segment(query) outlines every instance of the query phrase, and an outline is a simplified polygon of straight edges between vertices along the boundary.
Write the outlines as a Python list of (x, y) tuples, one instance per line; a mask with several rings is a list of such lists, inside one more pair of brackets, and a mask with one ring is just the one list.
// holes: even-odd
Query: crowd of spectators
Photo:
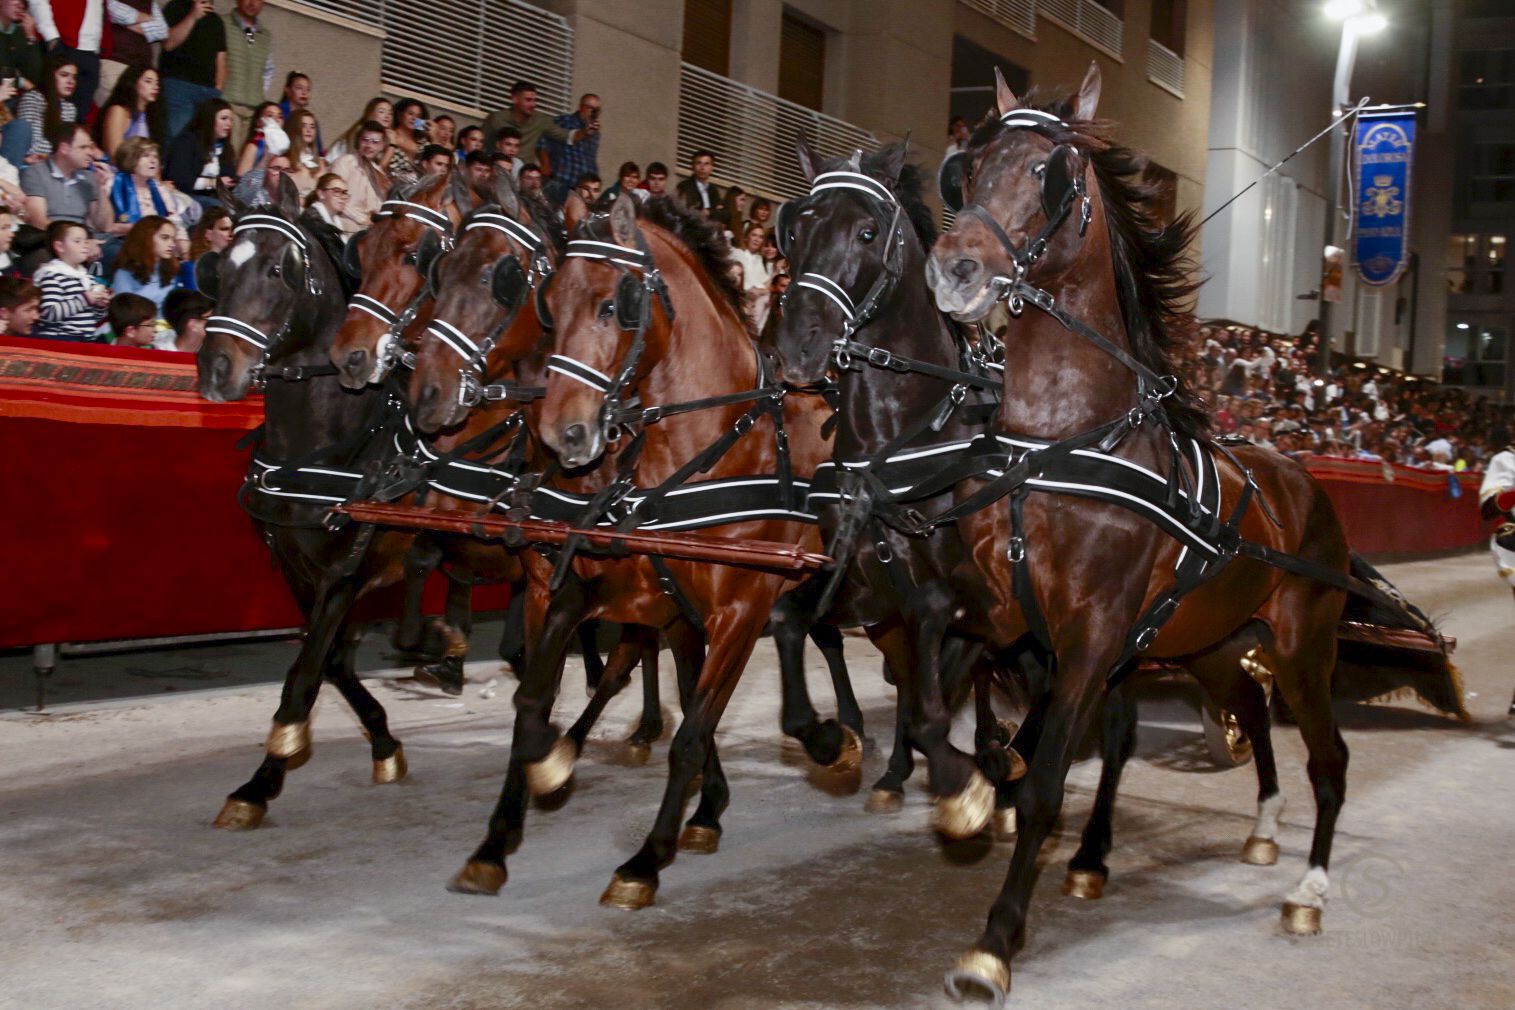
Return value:
[(1181, 367), (1211, 407), (1216, 433), (1241, 436), (1296, 458), (1324, 455), (1451, 471), (1482, 468), (1489, 458), (1509, 444), (1515, 427), (1515, 406), (1500, 405), (1460, 389), (1362, 362), (1340, 359), (1328, 377), (1319, 374), (1320, 339), (1314, 323), (1300, 337), (1289, 337), (1237, 325), (1193, 323), (1180, 351)]

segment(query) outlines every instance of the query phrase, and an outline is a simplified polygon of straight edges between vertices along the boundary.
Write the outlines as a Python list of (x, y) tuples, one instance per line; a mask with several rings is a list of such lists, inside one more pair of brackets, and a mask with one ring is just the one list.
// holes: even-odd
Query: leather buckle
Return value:
[(1020, 536), (1014, 536), (1010, 538), (1006, 553), (1007, 560), (1013, 563), (1020, 563), (1024, 561), (1026, 544), (1024, 538)]
[(754, 416), (750, 413), (746, 413), (739, 417), (734, 426), (734, 430), (740, 435), (744, 435), (751, 430), (755, 422)]
[(882, 368), (888, 368), (892, 367), (893, 357), (885, 348), (875, 346), (868, 349), (867, 360), (869, 364)]
[(662, 419), (665, 415), (665, 407), (660, 405), (646, 408), (641, 412), (640, 419), (641, 423), (646, 424), (656, 423)]

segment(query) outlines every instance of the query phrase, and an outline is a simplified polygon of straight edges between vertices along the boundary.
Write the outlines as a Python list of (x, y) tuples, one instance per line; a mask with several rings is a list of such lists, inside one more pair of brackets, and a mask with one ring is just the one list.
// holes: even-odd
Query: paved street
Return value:
[[(665, 745), (646, 767), (629, 766), (619, 743), (637, 708), (634, 689), (613, 703), (580, 766), (574, 797), (560, 811), (534, 811), (499, 898), (453, 896), (443, 886), (477, 842), (503, 772), (514, 684), (484, 657), (471, 663), (465, 696), (452, 700), (383, 669), (383, 647), (368, 646), (363, 663), (409, 758), (411, 777), (394, 787), (370, 784), (368, 751), (352, 715), (332, 696), (316, 711), (314, 759), (293, 774), (261, 830), (238, 835), (209, 828), (224, 796), (255, 769), (291, 643), (281, 642), (63, 661), (48, 714), (31, 714), (26, 656), (6, 657), (0, 723), (0, 909), (0, 1007), (40, 1008), (414, 1008), (707, 1008), (725, 1010), (942, 1007), (941, 974), (975, 938), (1004, 873), (1007, 846), (945, 852), (929, 832), (920, 771), (899, 815), (864, 814), (861, 795), (837, 798), (815, 789), (777, 731), (777, 667), (765, 641), (737, 693), (718, 739), (734, 795), (718, 855), (683, 855), (664, 872), (655, 907), (636, 914), (600, 908), (598, 894), (650, 825), (663, 780)], [(1256, 780), (1250, 768), (1217, 771), (1205, 756), (1192, 697), (1173, 689), (1143, 703), (1139, 752), (1124, 780), (1106, 898), (1093, 904), (1062, 897), (1058, 888), (1092, 798), (1097, 763), (1077, 765), (1061, 832), (1047, 848), (1027, 948), (1016, 962), (1012, 1007), (1298, 1010), (1504, 1010), (1515, 1005), (1515, 885), (1507, 858), (1515, 829), (1515, 724), (1503, 716), (1515, 678), (1515, 610), (1483, 554), (1389, 566), (1385, 572), (1457, 637), (1475, 723), (1458, 726), (1409, 702), (1341, 708), (1352, 760), (1322, 937), (1287, 938), (1277, 929), (1278, 904), (1303, 872), (1313, 812), (1297, 731), (1276, 729), (1286, 810), (1277, 867), (1246, 867), (1235, 859), (1252, 823)], [(887, 742), (893, 698), (865, 641), (847, 640), (871, 734)], [(582, 676), (571, 666), (559, 715), (582, 704)], [(813, 693), (828, 698), (824, 673), (814, 656)], [(474, 655), (487, 656), (497, 629), (486, 625)], [(864, 785), (880, 772), (884, 754), (869, 754)], [(665, 655), (665, 697), (674, 695)]]

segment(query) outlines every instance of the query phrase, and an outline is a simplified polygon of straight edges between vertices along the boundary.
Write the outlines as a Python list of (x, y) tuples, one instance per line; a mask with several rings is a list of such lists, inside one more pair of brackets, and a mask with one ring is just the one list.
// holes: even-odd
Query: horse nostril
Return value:
[(587, 440), (587, 429), (585, 425), (581, 423), (575, 423), (564, 427), (563, 436), (565, 443), (576, 446), (584, 444)]
[(355, 374), (362, 371), (366, 366), (368, 356), (368, 352), (363, 349), (356, 349), (348, 353), (346, 365), (348, 371)]
[(959, 282), (967, 282), (974, 278), (980, 268), (977, 261), (971, 258), (960, 258), (951, 265), (950, 272)]

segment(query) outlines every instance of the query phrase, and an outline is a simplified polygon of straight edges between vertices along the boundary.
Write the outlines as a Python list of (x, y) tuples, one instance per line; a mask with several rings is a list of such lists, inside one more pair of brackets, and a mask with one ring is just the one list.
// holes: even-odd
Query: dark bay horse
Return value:
[[(1304, 736), (1318, 813), (1307, 873), (1283, 905), (1284, 928), (1299, 934), (1319, 931), (1334, 826), (1345, 795), (1347, 751), (1330, 708), (1330, 681), (1349, 565), (1349, 550), (1329, 500), (1302, 467), (1272, 452), (1249, 447), (1220, 452), (1206, 438), (1206, 418), (1170, 365), (1168, 323), (1193, 290), (1185, 252), (1193, 229), (1188, 217), (1165, 229), (1150, 216), (1150, 193), (1135, 182), (1143, 163), (1094, 121), (1101, 82), (1093, 66), (1071, 103), (1056, 110), (1026, 110), (999, 78), (996, 115), (975, 133), (963, 159), (944, 167), (944, 195), (962, 208), (928, 260), (927, 273), (939, 307), (962, 320), (979, 320), (1004, 296), (1021, 315), (1008, 331), (999, 434), (1011, 443), (1002, 479), (977, 498), (978, 486), (964, 485), (958, 525), (975, 563), (959, 591), (985, 594), (990, 618), (978, 631), (999, 644), (1034, 628), (1046, 638), (1057, 664), (1027, 776), (1016, 798), (1020, 831), (1003, 890), (976, 945), (947, 975), (949, 993), (1003, 1000), (1010, 986), (1010, 957), (1022, 946), (1038, 854), (1061, 807), (1072, 750), (1097, 711), (1108, 681), (1125, 674), (1137, 653), (1185, 665), (1250, 734), (1261, 715), (1261, 692), (1237, 671), (1243, 657), (1271, 671)], [(1160, 490), (1156, 505), (1121, 504), (1112, 486), (1143, 468)], [(1260, 801), (1257, 835), (1276, 829), (1277, 795)], [(1269, 551), (1303, 560), (1290, 570), (1253, 559)], [(1174, 514), (1211, 531), (1209, 538), (1188, 538)], [(1176, 578), (1188, 592), (1172, 607)], [(1260, 549), (1230, 560), (1247, 543)]]
[[(653, 200), (640, 210), (623, 194), (607, 217), (590, 217), (581, 201), (571, 196), (565, 212), (575, 240), (540, 301), (555, 329), (544, 400), (535, 421), (539, 436), (567, 470), (590, 465), (609, 449), (617, 452), (616, 482), (626, 493), (614, 514), (678, 529), (707, 498), (715, 509), (692, 523), (714, 518), (727, 535), (818, 546), (814, 524), (803, 523), (793, 474), (808, 474), (829, 455), (819, 433), (826, 409), (809, 397), (787, 404), (772, 383), (740, 308), (742, 296), (727, 274), (729, 249), (717, 230), (672, 200)], [(708, 651), (690, 683), (680, 682), (685, 715), (669, 750), (670, 776), (654, 828), (639, 851), (617, 869), (602, 903), (637, 909), (653, 903), (660, 869), (673, 860), (676, 847), (714, 852), (728, 795), (713, 746), (714, 729), (778, 597), (789, 586), (785, 577), (752, 569), (646, 558), (559, 557), (551, 561), (533, 553), (526, 616), (528, 664), (515, 698), (517, 713), (508, 780), (563, 761), (565, 743), (549, 721), (566, 642), (577, 624), (592, 617), (665, 629), (669, 635), (700, 632)], [(496, 811), (488, 834), (460, 876), (483, 874), (504, 880), (504, 856), (519, 840)], [(688, 788), (703, 771), (700, 803), (682, 835), (678, 832)], [(781, 417), (790, 444), (786, 472), (776, 422)]]
[[(351, 644), (344, 636), (351, 607), (363, 592), (402, 580), (413, 535), (350, 524), (334, 531), (324, 522), (328, 506), (345, 498), (352, 482), (375, 474), (393, 453), (392, 438), (404, 416), (394, 391), (374, 388), (352, 393), (339, 384), (329, 363), (329, 346), (346, 306), (335, 263), (316, 236), (298, 222), (298, 195), (289, 179), (283, 179), (279, 203), (245, 207), (230, 194), (222, 195), (237, 216), (234, 240), (220, 261), (217, 315), (211, 318), (197, 360), (200, 394), (217, 403), (242, 399), (259, 376), (266, 382), (263, 438), (243, 492), (307, 620), (299, 655), (288, 672), (263, 761), (253, 777), (230, 795), (214, 824), (235, 830), (258, 827), (289, 770), (304, 762), (310, 747), (309, 715), (323, 677), (334, 684), (356, 712), (371, 743), (375, 782), (394, 782), (407, 773), (402, 747), (388, 730), (384, 710), (354, 675)], [(323, 494), (322, 478), (335, 482)]]

